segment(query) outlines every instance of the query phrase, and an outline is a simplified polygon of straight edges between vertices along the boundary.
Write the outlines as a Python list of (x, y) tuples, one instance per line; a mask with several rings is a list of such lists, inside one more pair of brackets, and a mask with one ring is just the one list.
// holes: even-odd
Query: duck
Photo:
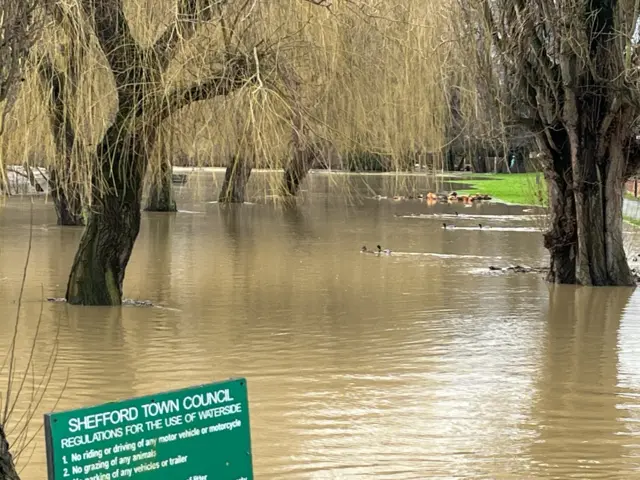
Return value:
[(377, 253), (380, 254), (390, 255), (391, 254), (391, 250), (389, 249), (384, 249), (384, 251), (380, 245), (377, 245)]
[(374, 254), (377, 253), (373, 250), (368, 250), (366, 246), (362, 246), (361, 250), (359, 251), (362, 253), (370, 254)]
[(451, 224), (449, 224), (443, 223), (442, 226), (443, 224), (443, 229), (450, 229), (455, 228), (455, 225)]
[(478, 225), (479, 229), (483, 229), (484, 228), (482, 224), (480, 222)]

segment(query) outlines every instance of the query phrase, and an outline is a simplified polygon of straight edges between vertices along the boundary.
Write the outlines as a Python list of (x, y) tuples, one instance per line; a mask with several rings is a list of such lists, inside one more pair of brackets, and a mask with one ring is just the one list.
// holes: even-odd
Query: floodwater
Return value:
[[(343, 187), (318, 174), (311, 176), (299, 208), (285, 209), (263, 202), (226, 209), (215, 203), (214, 189), (205, 185), (195, 198), (191, 187), (178, 189), (179, 214), (146, 214), (125, 281), (125, 297), (152, 301), (166, 308), (72, 308), (63, 304), (41, 303), (43, 297), (61, 297), (81, 230), (56, 228), (52, 207), (36, 199), (32, 211), (33, 235), (18, 342), (18, 366), (25, 364), (42, 309), (34, 371), (16, 408), (10, 432), (14, 438), (22, 429), (15, 421), (28, 406), (30, 386), (42, 376), (59, 327), (56, 363), (47, 390), (27, 433), (36, 439), (18, 456), (23, 480), (47, 478), (40, 414), (53, 408), (69, 409), (239, 376), (248, 378), (255, 475), (259, 479), (421, 479), (440, 478), (543, 479), (640, 478), (640, 295), (629, 289), (551, 288), (535, 275), (490, 275), (487, 265), (527, 264), (535, 266), (547, 262), (538, 228), (543, 220), (517, 206), (488, 205), (469, 208), (353, 197), (348, 202), (332, 192)], [(11, 338), (30, 231), (30, 200), (10, 198), (0, 210), (0, 341), (5, 348)], [(366, 188), (354, 181), (352, 191), (394, 195), (394, 179), (369, 176)], [(359, 247), (379, 244), (395, 253), (381, 257), (359, 254)], [(443, 222), (466, 228), (443, 230)]]

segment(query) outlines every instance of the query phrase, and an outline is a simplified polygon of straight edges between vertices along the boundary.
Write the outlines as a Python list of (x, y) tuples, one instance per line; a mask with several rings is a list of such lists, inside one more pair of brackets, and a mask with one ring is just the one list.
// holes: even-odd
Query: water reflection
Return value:
[(171, 298), (171, 283), (173, 268), (173, 233), (176, 222), (176, 215), (171, 213), (152, 213), (145, 216), (144, 223), (141, 228), (145, 229), (148, 233), (144, 236), (138, 244), (138, 248), (145, 248), (147, 261), (145, 267), (149, 280), (145, 283), (146, 288), (152, 291), (152, 296), (160, 303), (168, 303)]
[[(199, 199), (177, 190), (181, 213), (168, 215), (146, 213), (125, 282), (125, 296), (153, 301), (165, 308), (74, 308), (61, 304), (43, 304), (43, 346), (36, 351), (39, 365), (46, 360), (47, 343), (60, 326), (58, 369), (42, 410), (50, 409), (71, 373), (58, 409), (68, 409), (241, 375), (248, 378), (256, 477), (304, 479), (347, 478), (634, 478), (640, 450), (636, 444), (640, 354), (640, 296), (625, 289), (550, 288), (536, 275), (488, 275), (487, 264), (541, 264), (545, 258), (539, 235), (535, 230), (538, 220), (519, 207), (484, 204), (459, 211), (472, 216), (454, 221), (462, 227), (486, 222), (493, 230), (442, 230), (442, 218), (427, 214), (453, 214), (457, 206), (354, 197), (346, 201), (335, 193), (350, 185), (368, 195), (399, 189), (404, 180), (386, 176), (344, 176), (331, 184), (326, 175), (312, 174), (302, 198), (288, 209), (269, 202), (226, 206), (202, 202), (217, 198), (210, 175)], [(48, 296), (62, 296), (81, 231), (56, 228), (52, 206), (39, 203), (33, 208), (40, 227), (34, 237), (19, 350), (24, 356), (41, 307), (42, 287)], [(0, 328), (11, 332), (27, 241), (29, 203), (11, 199), (0, 210)], [(22, 478), (46, 478), (43, 445), (39, 436), (36, 452)], [(359, 254), (361, 245), (388, 247), (399, 254), (383, 257)], [(268, 176), (254, 175), (253, 193), (269, 187)], [(405, 183), (427, 189), (428, 180), (416, 176)]]
[(626, 428), (624, 417), (629, 415), (619, 408), (621, 390), (617, 387), (618, 371), (618, 341), (621, 318), (634, 290), (626, 288), (579, 288), (556, 286), (550, 289), (549, 309), (546, 316), (546, 336), (532, 413), (533, 427), (536, 437), (530, 448), (532, 474), (546, 478), (626, 478), (635, 467), (622, 435)]

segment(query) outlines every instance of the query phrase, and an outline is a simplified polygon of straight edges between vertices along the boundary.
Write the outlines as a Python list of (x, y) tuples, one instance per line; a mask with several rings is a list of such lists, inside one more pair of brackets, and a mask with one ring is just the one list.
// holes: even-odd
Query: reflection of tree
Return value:
[(147, 230), (147, 238), (146, 261), (144, 267), (146, 282), (145, 289), (151, 292), (154, 301), (161, 302), (167, 302), (171, 295), (172, 253), (172, 232), (174, 231), (175, 215), (167, 214), (149, 214), (146, 216)]
[(625, 288), (605, 289), (556, 286), (550, 290), (550, 301), (547, 316), (547, 344), (542, 359), (544, 363), (541, 372), (531, 418), (536, 427), (538, 439), (529, 447), (534, 467), (533, 476), (566, 477), (568, 473), (584, 472), (578, 477), (585, 478), (600, 468), (601, 474), (610, 473), (611, 465), (625, 461), (624, 438), (617, 434), (625, 428), (617, 405), (620, 400), (617, 394), (617, 347), (620, 319), (633, 290)]
[[(62, 305), (54, 311), (54, 321), (66, 326), (61, 330), (61, 340), (64, 347), (64, 359), (71, 367), (69, 389), (65, 394), (57, 408), (61, 410), (94, 404), (129, 396), (135, 387), (135, 377), (131, 375), (132, 356), (129, 348), (130, 344), (126, 341), (123, 326), (124, 309), (138, 311), (138, 307), (102, 307), (84, 308)], [(119, 380), (114, 383), (115, 377)]]
[[(224, 232), (227, 238), (230, 255), (230, 268), (217, 272), (215, 276), (231, 274), (231, 278), (219, 278), (219, 283), (225, 283), (232, 286), (230, 293), (234, 309), (242, 310), (241, 316), (246, 319), (252, 319), (252, 312), (257, 311), (255, 295), (249, 293), (255, 291), (254, 278), (256, 253), (255, 248), (255, 236), (253, 231), (257, 218), (255, 207), (242, 204), (232, 204), (222, 206), (221, 212), (224, 228)], [(239, 336), (233, 338), (229, 341), (238, 341), (241, 335), (242, 328), (232, 329), (232, 333)], [(239, 318), (240, 316), (234, 313), (234, 317)]]
[(314, 232), (307, 217), (297, 204), (289, 203), (283, 205), (283, 219), (289, 230), (292, 234), (292, 238), (296, 240), (295, 247), (296, 248), (303, 245), (308, 245), (313, 238)]
[(48, 267), (46, 270), (49, 278), (46, 287), (45, 296), (50, 297), (62, 297), (68, 276), (68, 269), (72, 262), (74, 253), (72, 247), (70, 250), (69, 245), (77, 245), (82, 234), (82, 229), (72, 228), (50, 227), (46, 233), (46, 248), (47, 256), (46, 260)]

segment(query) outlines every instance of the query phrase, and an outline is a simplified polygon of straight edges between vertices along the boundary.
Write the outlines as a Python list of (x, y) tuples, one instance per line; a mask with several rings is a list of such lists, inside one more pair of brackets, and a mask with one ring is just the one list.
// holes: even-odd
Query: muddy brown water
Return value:
[[(18, 342), (18, 363), (23, 366), (42, 307), (41, 339), (35, 352), (36, 374), (43, 372), (54, 334), (59, 324), (59, 352), (49, 388), (29, 431), (36, 434), (42, 412), (52, 409), (69, 375), (57, 409), (69, 409), (238, 376), (248, 378), (255, 473), (258, 479), (601, 478), (640, 478), (639, 408), (640, 404), (640, 297), (630, 289), (549, 288), (537, 275), (489, 275), (486, 265), (541, 264), (546, 258), (536, 227), (540, 221), (518, 208), (487, 204), (458, 211), (468, 217), (451, 218), (455, 207), (386, 200), (345, 201), (330, 194), (335, 188), (321, 175), (313, 176), (299, 208), (286, 210), (260, 202), (223, 210), (205, 190), (199, 198), (178, 189), (181, 214), (144, 214), (142, 228), (126, 278), (126, 297), (149, 300), (168, 308), (78, 308), (39, 302), (43, 296), (62, 296), (81, 229), (58, 229), (51, 206), (36, 200), (33, 210), (33, 242)], [(29, 200), (11, 198), (0, 210), (0, 316), (3, 349), (9, 343), (29, 235)], [(41, 431), (32, 445), (18, 457), (24, 480), (47, 478)], [(379, 244), (396, 252), (387, 258), (359, 254), (359, 246)], [(494, 229), (442, 230), (442, 220), (471, 228), (479, 219)], [(378, 193), (389, 180), (373, 177), (367, 180)], [(20, 414), (29, 402), (25, 395), (15, 410)]]

